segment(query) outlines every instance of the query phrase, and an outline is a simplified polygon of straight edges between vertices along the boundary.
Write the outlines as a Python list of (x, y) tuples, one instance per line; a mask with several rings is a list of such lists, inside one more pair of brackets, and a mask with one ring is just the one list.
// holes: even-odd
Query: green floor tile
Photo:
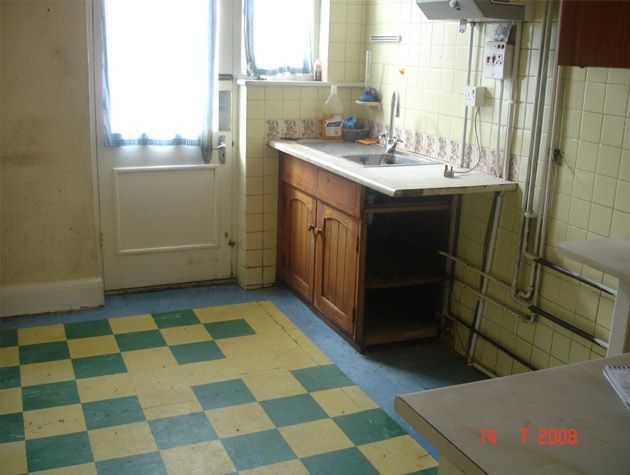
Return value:
[(220, 339), (243, 336), (252, 335), (256, 333), (245, 320), (241, 319), (236, 320), (232, 320), (210, 323), (204, 325), (210, 334), (214, 339)]
[(341, 416), (333, 418), (336, 423), (356, 445), (366, 444), (383, 440), (406, 434), (402, 428), (388, 415), (381, 409), (374, 409), (372, 410)]
[(191, 386), (194, 392), (203, 409), (206, 410), (235, 405), (247, 403), (256, 401), (254, 397), (241, 379), (227, 381), (196, 386)]
[(137, 422), (145, 420), (145, 416), (138, 399), (136, 396), (125, 397), (85, 403), (82, 404), (86, 425), (89, 430)]
[(177, 345), (170, 346), (170, 349), (178, 364), (183, 364), (220, 359), (226, 358), (215, 342), (211, 341), (200, 342)]
[(221, 441), (235, 466), (239, 471), (271, 464), (282, 462), (296, 458), (292, 450), (281, 435), (277, 430), (269, 430), (250, 434), (223, 439)]
[(14, 413), (12, 414), (0, 415), (0, 443), (16, 442), (24, 439), (24, 426), (22, 413)]
[(309, 393), (299, 395), (280, 398), (261, 402), (262, 407), (273, 422), (278, 427), (312, 421), (329, 417), (317, 403)]
[(151, 330), (147, 331), (119, 334), (115, 335), (120, 351), (129, 351), (152, 348), (166, 346), (166, 343), (159, 330)]
[(300, 459), (311, 475), (367, 475), (379, 473), (366, 458), (357, 448), (353, 447), (348, 449), (311, 456)]
[(18, 342), (17, 335), (17, 330), (7, 330), (3, 331), (0, 331), (0, 347), (6, 347), (17, 346)]
[(216, 434), (204, 413), (196, 413), (148, 421), (158, 449), (166, 449), (186, 445), (190, 445), (216, 439)]
[(310, 392), (352, 385), (354, 384), (335, 364), (302, 369), (292, 371), (292, 373), (305, 388)]
[(20, 371), (19, 366), (15, 366), (9, 367), (0, 368), (0, 389), (7, 389), (12, 388), (19, 387), (21, 383)]
[(70, 358), (67, 342), (65, 341), (58, 341), (56, 342), (52, 342), (29, 345), (24, 345), (19, 347), (20, 364), (27, 364), (60, 360)]
[(182, 310), (180, 311), (157, 313), (152, 314), (158, 328), (166, 328), (196, 324), (200, 324), (199, 320), (192, 310)]
[(66, 405), (79, 403), (79, 396), (75, 380), (23, 387), (22, 392), (23, 410), (25, 411)]
[(93, 456), (87, 432), (81, 432), (72, 434), (29, 440), (26, 441), (26, 449), (28, 468), (29, 472), (51, 469), (92, 462)]
[(106, 319), (92, 321), (64, 324), (67, 339), (74, 339), (98, 336), (107, 335), (112, 335), (112, 330), (108, 320)]
[(143, 474), (148, 475), (166, 475), (167, 471), (158, 452), (152, 452), (139, 455), (125, 457), (97, 462), (96, 467), (99, 475), (139, 475)]
[(105, 355), (73, 359), (72, 362), (76, 378), (79, 379), (128, 372), (121, 355), (118, 353)]

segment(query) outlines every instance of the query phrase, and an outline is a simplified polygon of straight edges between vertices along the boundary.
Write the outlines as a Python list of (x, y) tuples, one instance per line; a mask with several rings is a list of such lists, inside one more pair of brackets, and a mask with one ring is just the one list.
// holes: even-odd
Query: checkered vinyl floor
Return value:
[(29, 472), (122, 474), (199, 473), (358, 473), (436, 473), (437, 462), (340, 370), (270, 301), (235, 305), (0, 331), (0, 470), (4, 475)]

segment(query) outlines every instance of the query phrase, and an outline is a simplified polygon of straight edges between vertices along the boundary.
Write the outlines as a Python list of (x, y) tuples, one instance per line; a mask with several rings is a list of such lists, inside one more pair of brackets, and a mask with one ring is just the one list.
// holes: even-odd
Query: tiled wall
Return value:
[[(239, 144), (239, 203), (237, 273), (239, 284), (246, 289), (272, 285), (275, 281), (276, 258), (278, 179), (278, 153), (265, 145), (270, 138), (318, 138), (323, 104), (331, 90), (323, 85), (310, 87), (284, 86), (271, 84), (249, 85), (240, 87), (240, 116), (241, 130)], [(341, 87), (337, 93), (343, 104), (344, 113), (360, 116), (363, 111), (354, 102), (362, 89)]]
[[(630, 70), (591, 68), (565, 68), (561, 140), (564, 158), (558, 173), (548, 229), (547, 258), (614, 288), (617, 280), (557, 256), (552, 247), (559, 241), (630, 235), (630, 104), (628, 100)], [(389, 117), (388, 102), (393, 90), (400, 90), (403, 109), (398, 125), (408, 148), (419, 150), (415, 137), (429, 138), (447, 146), (419, 149), (448, 161), (453, 147), (458, 154), (463, 118), (463, 92), (470, 29), (464, 34), (457, 32), (457, 23), (428, 21), (412, 1), (377, 1), (369, 3), (367, 33), (399, 33), (404, 38), (400, 44), (371, 45), (375, 61), (373, 72), (374, 84), (383, 93), (385, 108), (371, 117), (378, 123), (386, 123)], [(540, 36), (544, 3), (536, 4), (535, 22), (525, 23), (518, 76), (517, 114), (513, 148), (519, 191), (506, 194), (500, 222), (492, 274), (505, 280), (511, 279), (517, 244), (530, 135), (537, 61), (540, 53)], [(535, 323), (525, 323), (500, 307), (487, 303), (481, 323), (481, 330), (538, 369), (602, 356), (605, 350), (540, 317)], [(600, 339), (608, 340), (614, 300), (574, 280), (544, 271), (540, 306)], [(494, 152), (498, 106), (498, 81), (481, 79), (480, 68), (481, 45), (491, 36), (493, 25), (477, 27), (473, 65), (473, 83), (486, 87), (486, 102), (480, 113), (480, 150), (475, 145), (474, 129), (469, 127), (468, 143), (472, 143), (472, 163), (481, 150), (483, 169), (493, 170)], [(492, 197), (486, 194), (464, 197), (457, 254), (460, 258), (479, 266)], [(474, 359), (493, 372), (502, 375), (523, 371), (525, 367), (480, 338)], [(477, 298), (462, 285), (455, 285), (453, 297), (453, 313), (472, 323)], [(502, 287), (490, 284), (489, 295), (512, 308), (523, 312)], [(465, 352), (468, 330), (456, 325), (453, 341), (459, 352)], [(478, 289), (479, 276), (458, 266), (457, 278)], [(549, 117), (549, 106), (545, 110), (545, 125)], [(504, 93), (507, 100), (510, 90), (507, 86)]]

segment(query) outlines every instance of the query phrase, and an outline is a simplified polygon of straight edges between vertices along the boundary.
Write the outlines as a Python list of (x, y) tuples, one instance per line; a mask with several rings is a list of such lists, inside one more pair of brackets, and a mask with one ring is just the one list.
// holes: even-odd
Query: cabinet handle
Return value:
[(314, 233), (316, 237), (317, 235), (322, 234), (323, 230), (320, 228), (315, 227), (314, 229)]
[(309, 232), (310, 231), (313, 231), (315, 228), (316, 227), (312, 224), (308, 224), (307, 228)]

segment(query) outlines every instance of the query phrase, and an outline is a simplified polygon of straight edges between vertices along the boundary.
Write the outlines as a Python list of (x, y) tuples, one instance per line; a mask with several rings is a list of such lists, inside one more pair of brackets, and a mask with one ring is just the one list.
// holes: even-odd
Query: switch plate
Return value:
[(485, 87), (465, 86), (464, 93), (464, 98), (465, 106), (472, 107), (482, 107), (484, 103), (485, 97)]
[(503, 41), (488, 41), (484, 49), (483, 64), (483, 74), (484, 78), (497, 79), (503, 79), (510, 78), (512, 73), (512, 66), (513, 46)]

